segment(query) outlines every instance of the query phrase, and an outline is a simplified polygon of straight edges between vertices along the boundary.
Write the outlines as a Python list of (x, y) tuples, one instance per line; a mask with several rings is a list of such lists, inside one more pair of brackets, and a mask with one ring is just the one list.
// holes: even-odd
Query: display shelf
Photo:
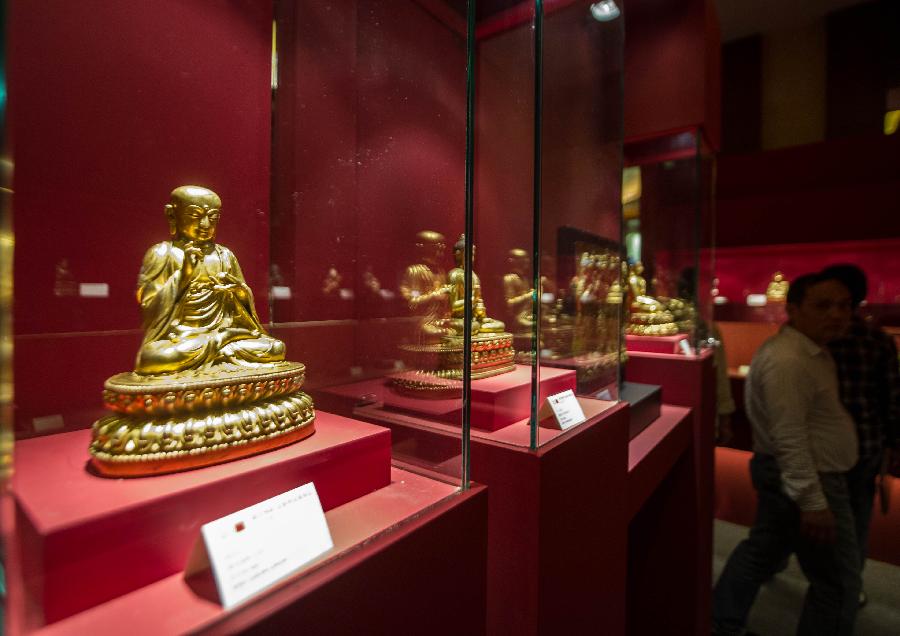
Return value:
[(682, 342), (686, 343), (690, 347), (690, 340), (687, 334), (678, 334), (671, 336), (640, 336), (628, 334), (625, 338), (626, 349), (629, 353), (633, 352), (678, 354), (683, 353)]
[[(325, 512), (335, 546), (306, 569), (228, 612), (220, 606), (209, 570), (187, 580), (181, 571), (34, 632), (42, 634), (120, 634), (125, 626), (132, 635), (199, 632), (234, 633), (250, 629), (274, 631), (299, 628), (336, 633), (399, 633), (416, 623), (424, 632), (440, 634), (482, 633), (484, 621), (484, 544), (486, 516), (486, 490), (478, 486), (462, 494), (453, 486), (394, 468), (387, 486)], [(466, 612), (459, 612), (456, 604), (435, 604), (428, 599), (451, 594), (466, 605)], [(11, 616), (17, 631), (30, 632), (23, 616)], [(456, 556), (451, 561), (443, 557), (450, 548)], [(347, 601), (353, 598), (353, 612), (347, 612)]]
[(630, 405), (630, 415), (629, 440), (633, 439), (653, 422), (661, 416), (662, 393), (661, 386), (634, 382), (623, 382), (620, 391), (620, 398)]
[[(43, 608), (43, 615), (30, 617), (29, 624), (51, 623), (182, 570), (202, 524), (312, 481), (326, 511), (390, 484), (390, 433), (386, 429), (319, 411), (317, 415), (315, 434), (306, 440), (263, 454), (191, 471), (138, 479), (110, 479), (90, 473), (86, 466), (85, 450), (91, 438), (88, 430), (43, 437), (21, 442), (17, 447), (12, 491), (17, 503), (18, 531), (23, 550), (29, 555), (23, 572), (28, 594)], [(83, 583), (73, 588), (73, 579)]]
[[(319, 402), (342, 413), (351, 413), (358, 405), (377, 404), (386, 411), (411, 415), (437, 422), (460, 425), (463, 406), (460, 397), (438, 398), (421, 397), (398, 392), (392, 387), (390, 378), (379, 378), (365, 381), (329, 387), (319, 391)], [(474, 429), (493, 432), (529, 417), (531, 384), (531, 367), (517, 364), (514, 371), (492, 377), (471, 381), (471, 424)], [(540, 375), (539, 402), (543, 402), (548, 396), (570, 389), (575, 390), (576, 376), (574, 371), (542, 367)]]
[(633, 518), (667, 475), (681, 455), (688, 449), (691, 442), (690, 419), (690, 409), (668, 405), (662, 405), (660, 417), (629, 442), (628, 477), (628, 500), (629, 518)]
[[(631, 352), (625, 370), (626, 381), (661, 385), (665, 406), (690, 408), (686, 424), (687, 443), (680, 455), (674, 450), (668, 451), (668, 457), (677, 456), (668, 474), (653, 491), (648, 484), (636, 486), (630, 539), (629, 630), (635, 634), (654, 633), (664, 629), (678, 633), (708, 633), (711, 612), (709, 592), (712, 568), (714, 452), (716, 409), (716, 389), (713, 351), (704, 349), (699, 355), (683, 355)], [(654, 429), (652, 425), (631, 442), (634, 449), (650, 448)], [(667, 563), (666, 572), (678, 572), (678, 580), (658, 575), (659, 563)], [(650, 609), (645, 599), (663, 597), (666, 601)], [(663, 591), (676, 588), (680, 591), (676, 596)], [(660, 443), (673, 444), (665, 435)], [(643, 443), (634, 447), (634, 442), (643, 439)], [(660, 533), (660, 528), (667, 528), (667, 533)]]

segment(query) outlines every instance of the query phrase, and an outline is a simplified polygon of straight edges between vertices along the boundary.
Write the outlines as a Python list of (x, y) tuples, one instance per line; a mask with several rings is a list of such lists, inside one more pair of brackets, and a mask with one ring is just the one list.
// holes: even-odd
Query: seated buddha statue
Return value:
[(533, 308), (534, 288), (526, 278), (530, 267), (530, 260), (526, 250), (519, 248), (510, 249), (507, 260), (509, 271), (503, 278), (504, 295), (508, 314), (513, 320), (515, 326), (514, 335), (526, 334), (530, 337), (534, 322)]
[(789, 281), (785, 280), (781, 272), (779, 271), (774, 274), (772, 279), (769, 283), (766, 290), (766, 296), (767, 302), (774, 303), (784, 303), (786, 300), (789, 288)]
[(630, 311), (626, 332), (633, 335), (664, 336), (677, 334), (678, 328), (671, 313), (661, 301), (647, 294), (647, 284), (643, 276), (644, 266), (638, 261), (629, 268), (628, 279), (629, 302), (628, 307)]
[[(461, 389), (460, 381), (463, 375), (466, 342), (464, 337), (465, 321), (465, 236), (454, 245), (456, 267), (449, 272), (445, 283), (441, 284), (440, 274), (427, 263), (407, 268), (401, 289), (412, 309), (424, 317), (422, 328), (425, 338), (421, 345), (402, 347), (417, 354), (413, 370), (392, 376), (392, 385), (402, 392), (431, 397), (441, 397), (458, 393)], [(472, 315), (470, 354), (472, 380), (484, 378), (513, 370), (515, 353), (512, 342), (512, 335), (504, 331), (505, 324), (488, 316), (481, 293), (481, 283), (476, 274), (472, 272)]]
[(300, 391), (304, 377), (305, 365), (285, 361), (285, 345), (265, 331), (254, 308), (253, 295), (231, 250), (214, 242), (222, 203), (214, 191), (193, 185), (175, 188), (165, 209), (171, 238), (152, 246), (145, 255), (138, 280), (137, 299), (141, 309), (144, 334), (133, 372), (121, 373), (106, 380), (104, 395), (106, 406), (116, 412), (95, 422), (91, 447), (93, 467), (103, 474), (118, 476), (151, 474), (193, 468), (266, 450), (313, 434), (314, 409), (310, 397)]
[(219, 198), (213, 191), (193, 186), (184, 186), (173, 190), (170, 203), (164, 206), (173, 239), (153, 245), (146, 253), (139, 276), (137, 298), (142, 310), (144, 338), (138, 354), (135, 371), (144, 375), (172, 373), (209, 367), (222, 362), (243, 366), (256, 366), (284, 360), (284, 344), (266, 333), (255, 311), (252, 291), (244, 280), (238, 261), (229, 249), (214, 242), (221, 206)]
[[(458, 336), (462, 336), (464, 327), (465, 283), (464, 261), (466, 236), (462, 235), (454, 246), (454, 255), (456, 267), (449, 272), (447, 286), (450, 303), (450, 326)], [(472, 275), (472, 309), (473, 315), (472, 334), (487, 333), (503, 333), (505, 329), (505, 323), (487, 316), (485, 305), (482, 297), (480, 280), (473, 270)], [(473, 266), (475, 255), (475, 246), (473, 246)]]
[(416, 235), (415, 249), (417, 262), (407, 267), (401, 277), (399, 288), (401, 294), (406, 301), (411, 312), (420, 318), (419, 339), (421, 343), (438, 343), (442, 337), (453, 335), (454, 331), (448, 325), (447, 295), (446, 274), (442, 263), (446, 248), (446, 241), (443, 234), (429, 230), (423, 230)]

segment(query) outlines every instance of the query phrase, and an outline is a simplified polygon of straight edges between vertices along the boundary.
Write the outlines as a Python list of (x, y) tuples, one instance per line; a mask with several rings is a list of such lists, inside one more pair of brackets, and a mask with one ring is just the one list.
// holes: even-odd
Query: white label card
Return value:
[(106, 283), (80, 283), (79, 288), (79, 294), (81, 297), (96, 298), (105, 298), (109, 297), (109, 285)]
[(312, 482), (206, 524), (200, 528), (222, 605), (229, 609), (278, 581), (332, 548), (333, 543), (319, 499), (313, 483)]
[(582, 409), (573, 391), (570, 389), (563, 392), (552, 395), (547, 398), (549, 406), (552, 410), (561, 430), (565, 430), (571, 427), (584, 422), (586, 418)]

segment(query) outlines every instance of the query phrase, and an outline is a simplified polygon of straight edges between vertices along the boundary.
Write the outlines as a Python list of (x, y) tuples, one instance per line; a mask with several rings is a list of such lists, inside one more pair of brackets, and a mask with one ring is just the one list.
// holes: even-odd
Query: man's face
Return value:
[(838, 281), (828, 280), (810, 286), (803, 301), (800, 305), (788, 304), (787, 309), (791, 325), (818, 344), (824, 344), (842, 335), (850, 324), (852, 310), (849, 290)]
[(213, 197), (199, 198), (189, 202), (179, 202), (174, 211), (177, 234), (183, 239), (197, 243), (206, 243), (214, 240), (217, 226), (220, 216), (219, 202), (214, 196)]

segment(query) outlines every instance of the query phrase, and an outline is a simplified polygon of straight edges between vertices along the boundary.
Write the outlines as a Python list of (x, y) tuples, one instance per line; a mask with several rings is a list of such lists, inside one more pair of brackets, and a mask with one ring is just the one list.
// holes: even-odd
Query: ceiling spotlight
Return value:
[(601, 22), (607, 22), (618, 18), (621, 12), (614, 0), (602, 0), (602, 1), (594, 3), (590, 6), (591, 15), (597, 20)]

